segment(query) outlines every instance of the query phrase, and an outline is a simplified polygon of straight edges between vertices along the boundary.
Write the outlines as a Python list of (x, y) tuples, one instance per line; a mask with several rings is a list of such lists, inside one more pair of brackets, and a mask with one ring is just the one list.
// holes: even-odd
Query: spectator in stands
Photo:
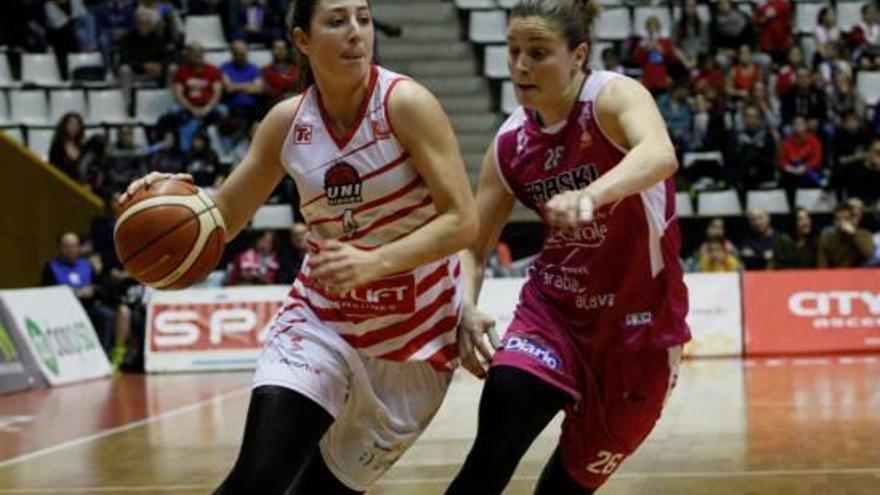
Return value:
[(275, 40), (283, 38), (283, 31), (281, 27), (281, 12), (276, 12), (273, 7), (264, 0), (241, 0), (237, 10), (235, 19), (236, 31), (232, 38), (246, 41), (248, 43), (254, 43), (268, 45)]
[(44, 11), (46, 23), (46, 36), (55, 53), (61, 76), (66, 79), (68, 75), (67, 55), (72, 52), (85, 51), (93, 51), (97, 49), (94, 19), (86, 8), (82, 0), (47, 0), (44, 5)]
[(77, 182), (83, 179), (80, 167), (83, 150), (85, 131), (83, 119), (78, 113), (71, 112), (63, 115), (56, 126), (49, 151), (49, 162)]
[(780, 171), (780, 185), (788, 191), (789, 199), (793, 198), (795, 188), (814, 188), (822, 185), (823, 146), (818, 137), (809, 129), (806, 119), (802, 115), (794, 118), (792, 133), (782, 141), (778, 163)]
[(252, 248), (246, 250), (238, 255), (235, 259), (226, 285), (268, 285), (276, 282), (276, 277), (280, 267), (277, 251), (275, 247), (275, 231), (267, 230), (259, 233)]
[(673, 40), (684, 56), (691, 61), (696, 61), (698, 54), (709, 47), (709, 29), (703, 22), (698, 15), (697, 4), (697, 0), (685, 0), (681, 16), (676, 23)]
[(705, 232), (705, 240), (698, 248), (695, 254), (697, 260), (701, 259), (709, 254), (709, 250), (708, 241), (721, 241), (726, 252), (735, 255), (737, 254), (737, 248), (726, 236), (726, 229), (724, 219), (717, 217), (710, 220)]
[(156, 149), (154, 153), (150, 156), (149, 165), (150, 171), (166, 173), (181, 173), (185, 167), (185, 157), (178, 144), (177, 133), (168, 131), (163, 134), (161, 141), (162, 145)]
[(862, 227), (861, 223), (864, 217), (865, 212), (866, 208), (865, 203), (861, 198), (853, 196), (846, 199), (846, 203), (849, 207), (852, 214), (852, 221), (856, 228)]
[(130, 125), (124, 125), (118, 128), (116, 141), (108, 148), (105, 169), (106, 176), (104, 186), (107, 194), (124, 189), (127, 184), (146, 173), (145, 152), (135, 142), (134, 127)]
[(742, 131), (732, 130), (728, 139), (729, 147), (727, 151), (725, 161), (728, 165), (729, 181), (734, 186), (742, 193), (747, 190), (775, 180), (775, 170), (773, 164), (776, 158), (777, 145), (775, 138), (763, 119), (760, 108), (753, 104), (743, 106), (741, 111)]
[(650, 16), (645, 23), (647, 34), (641, 41), (635, 51), (634, 56), (635, 61), (639, 64), (642, 70), (641, 83), (656, 96), (666, 92), (668, 84), (670, 66), (680, 61), (677, 51), (670, 39), (662, 35), (662, 26), (659, 19), (655, 16)]
[(110, 69), (114, 64), (114, 53), (118, 44), (129, 31), (135, 29), (135, 11), (134, 6), (130, 0), (104, 0), (97, 10), (95, 16), (99, 47), (106, 67)]
[(718, 66), (714, 57), (710, 54), (706, 52), (702, 52), (697, 55), (697, 65), (691, 73), (691, 81), (694, 89), (698, 91), (702, 90), (703, 86), (707, 84), (713, 85), (719, 93), (725, 91), (726, 82), (724, 74)]
[(870, 143), (870, 137), (863, 125), (863, 121), (854, 111), (850, 111), (843, 116), (841, 124), (834, 135), (832, 143), (833, 161), (832, 166), (831, 185), (837, 192), (839, 197), (844, 196), (845, 191), (852, 182), (851, 176), (855, 173), (856, 169), (862, 167), (866, 160)]
[(693, 138), (693, 114), (688, 99), (688, 87), (683, 84), (675, 84), (670, 93), (661, 95), (657, 99), (657, 106), (667, 125), (668, 130), (679, 155), (691, 149)]
[(836, 76), (844, 74), (848, 76), (852, 79), (854, 73), (853, 68), (848, 56), (843, 47), (839, 44), (828, 44), (818, 51), (815, 57), (816, 61), (816, 75), (818, 78), (818, 87), (823, 88), (828, 88), (834, 85)]
[(218, 68), (204, 61), (204, 51), (200, 43), (194, 42), (187, 47), (187, 59), (178, 69), (173, 79), (173, 90), (175, 98), (181, 108), (173, 112), (160, 123), (160, 128), (165, 129), (180, 130), (180, 141), (181, 149), (188, 150), (193, 136), (203, 125), (209, 125), (217, 122), (225, 115), (225, 108), (219, 104), (222, 95), (223, 85), (222, 74)]
[(624, 74), (625, 68), (621, 62), (620, 54), (618, 52), (614, 47), (605, 47), (601, 53), (601, 57), (603, 70)]
[(862, 20), (851, 32), (849, 38), (849, 43), (853, 48), (853, 58), (861, 69), (868, 70), (880, 68), (880, 24), (880, 16), (876, 5), (872, 2), (866, 2), (861, 9)]
[(813, 230), (811, 216), (805, 209), (799, 208), (796, 213), (794, 232), (792, 236), (780, 235), (776, 243), (773, 247), (772, 268), (777, 269), (803, 269), (816, 267), (817, 259), (818, 237)]
[(839, 44), (841, 41), (841, 34), (837, 24), (837, 17), (834, 9), (831, 5), (826, 5), (819, 10), (817, 17), (817, 24), (814, 30), (813, 34), (815, 45), (820, 52), (830, 44)]
[(834, 84), (828, 100), (829, 116), (832, 124), (836, 127), (840, 127), (843, 123), (844, 116), (851, 113), (854, 114), (861, 120), (866, 116), (866, 107), (867, 105), (863, 96), (854, 90), (851, 75), (844, 72), (838, 72), (834, 78)]
[(248, 123), (257, 120), (262, 112), (263, 103), (260, 98), (264, 91), (264, 84), (259, 67), (248, 61), (248, 46), (243, 40), (235, 40), (230, 45), (232, 60), (223, 64), (221, 69), (224, 93), (224, 101), (230, 116), (243, 120)]
[(874, 250), (872, 235), (866, 230), (858, 228), (853, 220), (853, 212), (848, 204), (840, 204), (834, 210), (834, 229), (822, 235), (819, 244), (817, 258), (817, 265), (821, 268), (850, 268), (864, 265), (873, 258)]
[(135, 82), (148, 82), (154, 84), (163, 84), (166, 65), (169, 61), (168, 52), (162, 36), (159, 32), (153, 15), (146, 10), (138, 10), (136, 14), (135, 29), (125, 34), (119, 42), (118, 61), (119, 65), (118, 74), (119, 82), (129, 107), (133, 99), (132, 89)]
[(748, 42), (751, 34), (751, 26), (749, 17), (729, 0), (719, 0), (715, 5), (713, 20), (713, 29), (710, 30), (713, 36), (713, 46), (716, 51), (733, 51), (744, 43)]
[(781, 109), (783, 124), (787, 126), (792, 124), (796, 116), (807, 118), (809, 128), (814, 131), (819, 129), (820, 123), (824, 123), (827, 118), (827, 103), (825, 93), (813, 86), (812, 74), (809, 69), (802, 67), (797, 70), (795, 86), (785, 94), (781, 102)]
[(278, 283), (289, 284), (293, 282), (300, 270), (304, 258), (308, 250), (308, 245), (306, 241), (308, 232), (308, 227), (305, 223), (297, 222), (291, 226), (289, 233), (289, 242), (284, 244), (280, 252), (279, 270), (277, 280)]
[(182, 45), (184, 38), (184, 28), (183, 23), (179, 14), (173, 5), (164, 0), (139, 0), (138, 10), (142, 10), (146, 11), (152, 15), (158, 31), (162, 36), (165, 42), (166, 46), (170, 51), (178, 49)]
[(739, 46), (736, 62), (729, 73), (726, 83), (726, 87), (728, 95), (741, 99), (747, 97), (752, 91), (756, 83), (763, 80), (763, 74), (760, 68), (752, 59), (751, 48), (746, 44)]
[(698, 264), (698, 271), (704, 273), (712, 273), (735, 272), (740, 270), (740, 263), (736, 256), (730, 253), (725, 247), (724, 241), (717, 239), (708, 239), (705, 243), (706, 251), (705, 255), (701, 255)]
[(75, 295), (88, 315), (95, 328), (99, 340), (106, 353), (110, 351), (114, 332), (115, 316), (114, 310), (102, 303), (100, 289), (97, 283), (97, 276), (91, 262), (81, 255), (81, 245), (79, 236), (72, 232), (66, 232), (58, 237), (58, 246), (59, 250), (57, 256), (45, 264), (42, 275), (41, 285), (45, 286), (58, 285), (66, 285), (72, 288)]
[(723, 93), (723, 89), (719, 90), (715, 84), (703, 84), (694, 100), (694, 148), (702, 150), (716, 150), (723, 149), (727, 138), (725, 124), (727, 109), (727, 103)]
[(880, 199), (880, 138), (874, 138), (871, 144), (868, 152), (861, 164), (853, 167), (850, 174), (847, 174), (845, 178), (841, 183), (841, 188), (847, 192), (850, 197), (859, 198), (866, 203), (873, 205)]
[(273, 59), (271, 63), (262, 69), (262, 78), (264, 82), (266, 95), (270, 104), (274, 104), (284, 98), (294, 95), (297, 91), (300, 74), (300, 69), (294, 62), (291, 55), (288, 43), (282, 39), (273, 41), (271, 50)]
[(801, 68), (806, 68), (803, 52), (799, 46), (795, 45), (788, 51), (786, 63), (779, 68), (776, 74), (776, 80), (775, 87), (776, 95), (781, 99), (794, 87), (798, 70)]
[(769, 215), (763, 210), (759, 208), (750, 208), (747, 213), (748, 219), (752, 230), (753, 236), (745, 239), (741, 244), (740, 257), (744, 265), (747, 270), (762, 270), (766, 269), (773, 258), (773, 247), (778, 242), (779, 234), (773, 229)]
[(760, 49), (771, 56), (776, 63), (782, 63), (794, 43), (792, 27), (793, 14), (791, 3), (787, 0), (760, 0), (754, 11), (754, 21), (758, 28), (759, 37), (758, 38)]
[[(778, 137), (777, 130), (780, 126), (782, 121), (779, 103), (777, 99), (773, 98), (767, 88), (767, 86), (762, 80), (755, 83), (750, 95), (746, 96), (745, 103), (750, 104), (760, 109), (761, 117), (769, 131), (773, 133), (774, 137)], [(738, 121), (736, 128), (741, 128), (742, 121)]]
[(192, 145), (185, 158), (186, 168), (186, 172), (193, 176), (194, 182), (197, 186), (208, 187), (215, 186), (218, 179), (222, 179), (222, 173), (217, 153), (212, 149), (207, 134), (203, 131), (199, 131), (194, 136), (192, 140)]

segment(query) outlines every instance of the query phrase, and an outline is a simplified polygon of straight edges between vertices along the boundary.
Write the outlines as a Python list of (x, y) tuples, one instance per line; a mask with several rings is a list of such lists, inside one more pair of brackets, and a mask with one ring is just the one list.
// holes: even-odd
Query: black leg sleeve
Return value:
[(562, 461), (560, 452), (558, 446), (543, 470), (534, 493), (536, 495), (592, 495), (594, 491), (582, 487), (573, 480), (565, 469)]

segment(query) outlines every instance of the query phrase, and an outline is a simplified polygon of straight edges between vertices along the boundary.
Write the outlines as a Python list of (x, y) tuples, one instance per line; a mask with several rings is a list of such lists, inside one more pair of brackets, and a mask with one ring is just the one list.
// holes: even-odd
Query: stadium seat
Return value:
[(720, 151), (703, 151), (701, 152), (684, 152), (682, 160), (682, 168), (685, 169), (689, 168), (694, 162), (701, 161), (706, 161), (717, 162), (722, 168), (724, 164), (723, 156)]
[(812, 213), (831, 213), (836, 205), (836, 200), (833, 194), (826, 192), (821, 189), (798, 189), (795, 194), (795, 204), (796, 208), (802, 208)]
[(494, 0), (455, 0), (455, 4), (457, 8), (464, 10), (481, 9), (490, 9), (495, 8), (496, 5)]
[(597, 41), (599, 42), (593, 42), (590, 47), (590, 57), (589, 66), (594, 69), (603, 69), (601, 55), (602, 51), (609, 47), (613, 47), (613, 43)]
[(49, 116), (49, 108), (45, 91), (43, 90), (14, 90), (9, 92), (10, 113), (13, 121), (25, 125), (47, 126), (56, 124), (50, 121)]
[(9, 110), (9, 106), (7, 97), (6, 92), (0, 90), (0, 126), (7, 126), (12, 124), (11, 116)]
[(795, 4), (795, 21), (794, 34), (812, 34), (817, 24), (818, 12), (828, 3), (824, 2), (799, 2)]
[(677, 192), (675, 197), (676, 203), (676, 212), (677, 216), (682, 218), (693, 217), (695, 213), (693, 207), (692, 200), (689, 193), (685, 192)]
[(86, 122), (98, 124), (120, 124), (134, 122), (128, 115), (126, 109), (125, 101), (121, 90), (117, 89), (111, 89), (107, 90), (95, 90), (89, 91), (87, 97), (89, 114)]
[(204, 57), (207, 64), (213, 65), (219, 68), (221, 66), (225, 63), (231, 60), (232, 57), (230, 52), (226, 50), (222, 50), (218, 51), (206, 51)]
[(509, 10), (513, 8), (519, 1), (520, 0), (497, 0), (498, 6), (505, 9)]
[(647, 34), (645, 27), (645, 23), (647, 19), (653, 16), (659, 19), (661, 26), (661, 33), (665, 36), (670, 36), (673, 30), (673, 22), (668, 7), (638, 7), (635, 9), (634, 24), (635, 32), (643, 36)]
[(784, 190), (780, 189), (775, 189), (771, 190), (751, 190), (747, 192), (746, 199), (746, 204), (748, 209), (754, 208), (758, 208), (763, 210), (770, 214), (788, 214), (791, 210)]
[[(139, 146), (147, 146), (149, 143), (147, 137), (146, 131), (144, 127), (137, 124), (134, 128), (134, 143)], [(112, 143), (117, 141), (120, 127), (113, 127), (109, 134), (110, 138), (110, 142)]]
[(507, 16), (505, 11), (501, 10), (492, 10), (488, 11), (472, 11), (470, 15), (469, 28), (469, 39), (474, 42), (479, 43), (497, 43), (506, 41)]
[(228, 44), (225, 37), (220, 17), (216, 15), (207, 15), (203, 16), (187, 16), (185, 20), (185, 39), (187, 44), (197, 40), (207, 50), (228, 48)]
[(169, 89), (141, 89), (136, 91), (135, 102), (135, 117), (137, 121), (147, 125), (155, 125), (159, 118), (173, 108), (175, 104), (174, 97)]
[(262, 69), (262, 68), (271, 64), (273, 60), (272, 54), (270, 50), (253, 50), (249, 52), (249, 61), (258, 67)]
[(48, 160), (52, 140), (54, 133), (54, 129), (29, 128), (27, 134), (27, 143), (29, 148), (43, 160)]
[(841, 32), (850, 32), (861, 20), (861, 9), (864, 2), (849, 0), (850, 1), (838, 0), (837, 3), (837, 25), (840, 29)]
[(83, 90), (64, 89), (59, 90), (53, 90), (49, 92), (50, 122), (58, 122), (65, 113), (72, 112), (78, 113), (81, 117), (85, 118), (87, 114), (86, 109), (86, 100)]
[(255, 229), (285, 229), (290, 228), (293, 224), (293, 213), (290, 205), (286, 204), (281, 204), (277, 205), (265, 205), (260, 207), (253, 218), (250, 228)]
[(484, 49), (484, 75), (493, 79), (498, 79), (509, 78), (510, 75), (507, 63), (508, 55), (508, 51), (506, 45), (487, 45)]
[(51, 54), (31, 53), (26, 53), (22, 55), (22, 74), (21, 78), (22, 82), (35, 84), (41, 86), (62, 86), (66, 84), (62, 79), (57, 65), (55, 55)]
[(815, 55), (817, 51), (816, 40), (812, 35), (806, 36), (801, 36), (800, 41), (804, 56), (804, 60), (813, 60)]
[[(702, 21), (703, 25), (703, 29), (708, 29), (711, 21), (711, 11), (708, 5), (701, 4), (697, 6), (698, 18)], [(680, 19), (682, 15), (682, 8), (676, 3), (673, 8), (673, 19)], [(670, 29), (674, 28), (670, 25)]]
[(5, 133), (9, 137), (18, 142), (24, 145), (25, 141), (22, 131), (20, 127), (0, 127), (0, 132)]
[(628, 37), (632, 31), (632, 26), (629, 9), (625, 8), (607, 8), (601, 15), (599, 22), (596, 23), (596, 38), (602, 40), (622, 40)]
[(513, 85), (511, 81), (504, 81), (501, 90), (501, 109), (504, 114), (511, 114), (517, 107), (519, 105), (516, 98)]
[(7, 54), (4, 52), (0, 52), (0, 87), (13, 87), (19, 85), (12, 77)]
[(736, 190), (730, 189), (719, 191), (704, 191), (699, 193), (698, 198), (698, 215), (703, 217), (710, 216), (736, 216), (742, 214), (742, 208)]
[(865, 100), (867, 104), (873, 106), (880, 98), (880, 71), (860, 71), (857, 75), (857, 91)]
[(104, 67), (104, 62), (100, 52), (85, 52), (83, 53), (72, 53), (67, 55), (68, 63), (68, 77), (73, 80), (73, 74), (76, 69), (83, 67)]

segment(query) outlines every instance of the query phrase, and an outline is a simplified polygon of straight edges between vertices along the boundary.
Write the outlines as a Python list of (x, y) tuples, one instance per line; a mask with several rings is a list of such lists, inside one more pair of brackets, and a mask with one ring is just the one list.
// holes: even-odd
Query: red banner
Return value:
[(743, 277), (743, 289), (745, 336), (745, 351), (747, 355), (794, 354), (880, 350), (880, 270), (872, 269), (787, 271), (771, 272), (746, 272)]
[(153, 304), (150, 325), (150, 349), (155, 352), (170, 351), (195, 351), (241, 349), (260, 349), (264, 336), (260, 335), (269, 325), (273, 316), (281, 304), (281, 301), (247, 301), (226, 303)]

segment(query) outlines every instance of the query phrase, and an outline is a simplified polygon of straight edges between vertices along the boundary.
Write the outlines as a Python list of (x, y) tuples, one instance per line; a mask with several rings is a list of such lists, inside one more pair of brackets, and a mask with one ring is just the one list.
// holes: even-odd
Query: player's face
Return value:
[(576, 74), (580, 71), (586, 55), (586, 45), (582, 44), (575, 50), (571, 50), (566, 39), (554, 30), (550, 23), (538, 17), (512, 18), (507, 31), (508, 50), (508, 65), (518, 101), (523, 106), (533, 109), (556, 105), (569, 91)]
[(294, 31), (294, 38), (300, 50), (308, 56), (312, 70), (317, 74), (322, 74), (330, 78), (362, 78), (368, 74), (372, 59), (374, 33), (370, 10), (366, 0), (323, 0), (315, 7), (308, 34), (298, 29)]

